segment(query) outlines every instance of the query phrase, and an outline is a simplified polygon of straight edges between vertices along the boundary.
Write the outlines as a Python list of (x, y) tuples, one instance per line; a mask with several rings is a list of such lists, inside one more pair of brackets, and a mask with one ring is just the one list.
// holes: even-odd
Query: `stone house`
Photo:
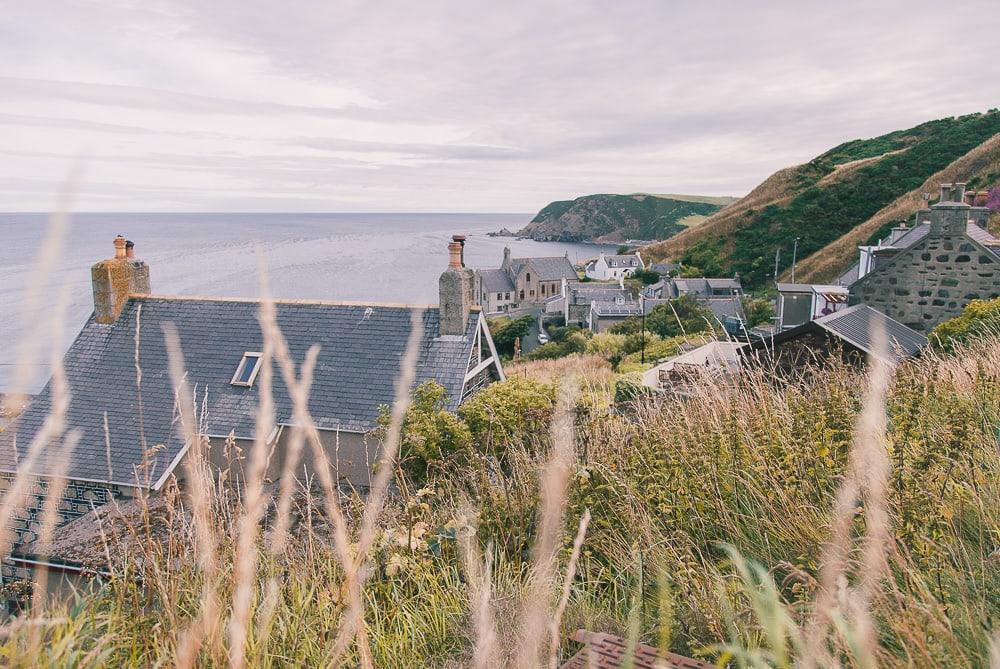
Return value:
[(600, 281), (619, 280), (630, 276), (637, 271), (645, 268), (645, 264), (639, 252), (624, 255), (606, 254), (602, 252), (597, 259), (587, 264), (584, 272), (588, 278)]
[[(60, 522), (68, 522), (113, 499), (125, 501), (141, 493), (156, 493), (184, 470), (178, 468), (190, 446), (179, 421), (175, 391), (169, 372), (164, 327), (175, 328), (184, 354), (187, 379), (199, 414), (199, 432), (209, 440), (210, 459), (223, 465), (224, 451), (233, 445), (247, 454), (253, 442), (263, 339), (258, 319), (260, 300), (151, 295), (148, 266), (126, 255), (124, 238), (115, 239), (115, 258), (97, 263), (92, 270), (94, 311), (67, 352), (63, 361), (71, 398), (66, 411), (66, 429), (81, 437), (69, 462), (64, 462), (59, 444), (46, 443), (34, 459), (28, 455), (54, 405), (51, 381), (0, 436), (0, 490), (6, 490), (16, 476), (29, 476), (32, 482), (27, 505), (16, 519), (17, 545), (33, 541), (52, 477), (58, 475), (70, 480), (59, 507)], [(431, 379), (445, 387), (448, 410), (454, 410), (481, 387), (505, 377), (484, 316), (473, 303), (475, 274), (464, 266), (461, 240), (451, 242), (449, 266), (439, 279), (439, 305), (426, 306), (298, 300), (275, 300), (276, 317), (293, 360), (300, 364), (312, 346), (319, 347), (308, 406), (329, 459), (339, 480), (360, 488), (366, 487), (381, 444), (373, 433), (382, 405), (392, 405), (402, 360), (417, 314), (421, 325), (415, 385)], [(274, 374), (275, 431), (267, 438), (274, 451), (267, 476), (274, 480), (280, 471), (292, 425), (292, 401), (278, 371)], [(298, 468), (307, 471), (314, 467), (309, 455)]]
[(551, 298), (561, 294), (564, 282), (576, 283), (580, 278), (567, 256), (553, 257), (512, 258), (510, 248), (505, 246), (502, 264), (499, 269), (476, 269), (477, 291), (477, 303), (481, 305), (486, 313), (500, 313), (524, 308), (539, 307)]
[(917, 224), (886, 245), (876, 248), (862, 247), (860, 263), (842, 278), (849, 281), (853, 271), (859, 277), (849, 285), (850, 304), (867, 304), (918, 331), (928, 331), (941, 322), (958, 315), (969, 302), (976, 299), (990, 299), (1000, 296), (1000, 242), (985, 229), (985, 208), (969, 204), (964, 183), (942, 184), (940, 202), (917, 213)]

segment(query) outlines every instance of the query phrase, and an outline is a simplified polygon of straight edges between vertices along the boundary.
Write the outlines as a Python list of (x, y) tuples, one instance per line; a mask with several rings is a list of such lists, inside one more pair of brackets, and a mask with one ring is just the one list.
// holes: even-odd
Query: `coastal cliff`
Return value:
[(721, 209), (735, 198), (676, 195), (658, 195), (637, 193), (628, 195), (606, 194), (589, 195), (570, 200), (552, 202), (541, 210), (528, 225), (519, 231), (519, 235), (542, 241), (563, 241), (570, 242), (591, 241), (609, 243), (623, 242), (629, 239), (665, 240), (691, 226), (696, 225)]

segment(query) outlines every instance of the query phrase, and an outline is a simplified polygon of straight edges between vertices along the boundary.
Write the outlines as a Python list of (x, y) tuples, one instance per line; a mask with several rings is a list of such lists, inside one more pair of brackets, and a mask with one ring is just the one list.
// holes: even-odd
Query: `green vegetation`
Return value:
[(659, 281), (661, 277), (660, 273), (650, 270), (638, 269), (629, 277), (639, 282), (643, 285), (650, 285)]
[[(711, 275), (730, 275), (739, 271), (746, 288), (762, 287), (773, 274), (775, 251), (781, 249), (783, 270), (790, 262), (794, 238), (800, 238), (798, 249), (800, 259), (814, 253), (865, 221), (900, 196), (920, 187), (928, 178), (1000, 131), (1000, 112), (991, 112), (932, 121), (908, 130), (895, 132), (873, 139), (848, 142), (832, 149), (799, 169), (795, 181), (795, 191), (789, 203), (746, 212), (730, 240), (720, 236), (703, 240), (691, 246), (680, 260)], [(820, 179), (832, 173), (839, 164), (877, 156), (883, 157), (822, 183)]]
[[(652, 309), (644, 318), (646, 331), (666, 338), (711, 331), (715, 320), (711, 311), (692, 297), (685, 295), (671, 300)], [(611, 328), (611, 332), (621, 334), (631, 334), (640, 332), (643, 325), (643, 318), (636, 316), (627, 319)]]
[(514, 355), (515, 341), (519, 339), (523, 341), (524, 337), (528, 336), (535, 326), (534, 316), (528, 315), (515, 319), (502, 316), (488, 319), (488, 323), (495, 346), (499, 355), (509, 358)]
[[(263, 539), (251, 545), (258, 567), (248, 582), (235, 569), (244, 508), (239, 498), (216, 491), (208, 530), (219, 543), (210, 560), (192, 548), (192, 522), (183, 515), (181, 490), (166, 491), (177, 502), (108, 538), (116, 566), (95, 592), (81, 591), (75, 601), (37, 610), (29, 620), (5, 627), (0, 647), (5, 666), (176, 666), (191, 651), (191, 666), (229, 666), (232, 653), (231, 622), (238, 585), (250, 588), (249, 635), (243, 648), (248, 666), (471, 666), (477, 649), (491, 659), (484, 666), (512, 666), (532, 634), (530, 611), (556, 626), (557, 661), (577, 650), (564, 641), (579, 626), (609, 631), (724, 664), (790, 669), (813, 657), (818, 666), (987, 669), (1000, 615), (1000, 463), (996, 455), (1000, 419), (1000, 341), (992, 339), (908, 362), (897, 370), (882, 402), (866, 372), (832, 362), (820, 373), (777, 384), (764, 372), (746, 372), (735, 385), (709, 382), (690, 398), (649, 404), (631, 376), (616, 389), (631, 411), (572, 411), (596, 386), (580, 377), (582, 393), (559, 410), (555, 388), (517, 375), (478, 394), (460, 412), (472, 440), (460, 458), (428, 448), (427, 481), (410, 479), (404, 468), (378, 519), (359, 585), (363, 635), (345, 634), (343, 655), (334, 662), (337, 640), (351, 619), (350, 589), (326, 510), (342, 501), (351, 551), (361, 550), (355, 538), (366, 509), (364, 498), (343, 492), (304, 492), (290, 545), (274, 550), (275, 513), (265, 513)], [(579, 521), (587, 511), (591, 517), (567, 589), (565, 610), (555, 613)], [(421, 416), (412, 415), (406, 432), (436, 430), (435, 393), (418, 390)], [(538, 589), (536, 558), (550, 535), (554, 542), (551, 584)], [(166, 535), (148, 530), (163, 514), (181, 516)], [(138, 538), (130, 551), (118, 546), (128, 535)]]
[(941, 323), (932, 330), (929, 337), (932, 346), (951, 352), (957, 346), (968, 343), (976, 339), (987, 337), (996, 337), (1000, 332), (1000, 297), (992, 300), (973, 300), (966, 306), (961, 315), (948, 320)]
[(762, 298), (757, 298), (750, 296), (743, 296), (742, 302), (747, 328), (751, 328), (759, 325), (771, 323), (775, 316), (774, 302), (770, 299)]
[(690, 223), (692, 216), (707, 216), (719, 210), (723, 206), (715, 202), (697, 201), (693, 199), (679, 200), (668, 197), (642, 194), (623, 195), (599, 194), (581, 197), (574, 200), (553, 202), (542, 209), (519, 234), (545, 240), (577, 241), (594, 240), (600, 238), (616, 241), (631, 239), (660, 240), (670, 237), (685, 229), (684, 220)]

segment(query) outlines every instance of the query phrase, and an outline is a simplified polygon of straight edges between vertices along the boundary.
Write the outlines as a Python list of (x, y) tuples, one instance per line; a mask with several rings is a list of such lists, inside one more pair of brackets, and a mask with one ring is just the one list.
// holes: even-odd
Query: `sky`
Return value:
[(72, 207), (85, 211), (534, 212), (549, 202), (597, 192), (743, 195), (777, 169), (805, 161), (844, 141), (1000, 106), (1000, 50), (994, 6), (989, 2), (700, 2), (621, 0), (518, 1), (176, 0), (0, 0), (0, 211), (49, 211), (76, 164), (81, 173)]

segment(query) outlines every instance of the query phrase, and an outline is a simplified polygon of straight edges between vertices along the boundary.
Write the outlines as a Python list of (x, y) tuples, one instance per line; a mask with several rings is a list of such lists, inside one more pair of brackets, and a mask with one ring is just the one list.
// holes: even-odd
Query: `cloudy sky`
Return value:
[(0, 211), (48, 210), (76, 158), (84, 164), (77, 209), (132, 211), (392, 211), (529, 212), (555, 200), (595, 192), (675, 192), (741, 195), (778, 168), (808, 159), (839, 142), (1000, 105), (1000, 53), (995, 10), (991, 2), (720, 2), (541, 0), (530, 2), (289, 0), (0, 0)]

